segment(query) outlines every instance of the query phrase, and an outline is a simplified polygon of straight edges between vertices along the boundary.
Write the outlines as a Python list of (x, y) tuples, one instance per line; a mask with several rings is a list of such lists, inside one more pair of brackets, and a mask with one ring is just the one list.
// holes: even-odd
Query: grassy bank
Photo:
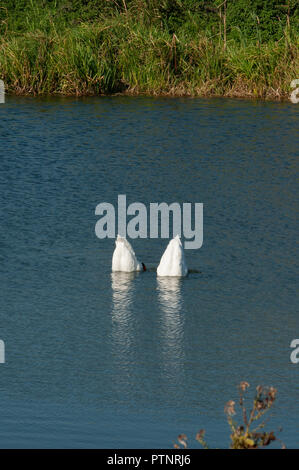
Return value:
[(227, 25), (219, 11), (205, 27), (195, 14), (169, 27), (160, 17), (148, 14), (145, 8), (136, 9), (136, 1), (130, 9), (124, 1), (122, 7), (101, 11), (83, 13), (57, 12), (57, 3), (48, 2), (52, 8), (42, 8), (40, 2), (32, 2), (19, 18), (9, 10), (2, 10), (0, 49), (0, 78), (5, 82), (8, 92), (20, 94), (53, 94), (76, 95), (122, 93), (137, 94), (142, 93), (152, 95), (165, 94), (170, 95), (252, 97), (268, 99), (283, 99), (290, 95), (290, 82), (295, 78), (299, 78), (298, 30), (288, 20), (280, 26), (279, 34), (264, 40), (257, 21), (255, 32), (244, 32), (241, 27)]

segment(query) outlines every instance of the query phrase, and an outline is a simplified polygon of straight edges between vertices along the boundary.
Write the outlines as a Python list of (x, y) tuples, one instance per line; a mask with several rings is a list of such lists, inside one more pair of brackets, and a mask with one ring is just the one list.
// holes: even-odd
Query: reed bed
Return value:
[(258, 39), (247, 38), (237, 28), (227, 37), (184, 23), (174, 32), (164, 28), (157, 22), (151, 22), (131, 12), (127, 12), (70, 25), (65, 21), (53, 18), (49, 12), (37, 11), (27, 22), (27, 27), (19, 31), (11, 24), (7, 26), (0, 38), (0, 77), (5, 83), (8, 93), (25, 94), (92, 95), (116, 93), (183, 96), (218, 96), (272, 99), (284, 99), (290, 95), (290, 82), (299, 76), (298, 32), (286, 27), (280, 39), (262, 42)]

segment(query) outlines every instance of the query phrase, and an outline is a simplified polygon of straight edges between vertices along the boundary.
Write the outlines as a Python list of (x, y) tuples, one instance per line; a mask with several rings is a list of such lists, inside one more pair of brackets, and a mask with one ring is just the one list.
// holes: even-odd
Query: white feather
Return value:
[(142, 271), (143, 269), (142, 265), (137, 259), (135, 253), (130, 243), (124, 238), (118, 235), (115, 243), (116, 245), (113, 255), (112, 260), (112, 272), (119, 271), (125, 272)]
[(170, 241), (166, 249), (161, 258), (160, 263), (157, 269), (157, 276), (175, 276), (182, 277), (188, 275), (188, 269), (185, 260), (184, 252), (182, 244), (180, 239), (178, 235)]

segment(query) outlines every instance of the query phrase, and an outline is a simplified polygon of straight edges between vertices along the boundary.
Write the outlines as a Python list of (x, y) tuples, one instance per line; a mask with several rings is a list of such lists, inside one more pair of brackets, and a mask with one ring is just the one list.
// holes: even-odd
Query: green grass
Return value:
[(240, 28), (231, 29), (225, 45), (218, 31), (200, 28), (191, 20), (177, 26), (175, 34), (158, 21), (149, 21), (149, 17), (136, 11), (118, 12), (97, 18), (92, 21), (68, 23), (65, 16), (53, 15), (54, 10), (37, 8), (32, 1), (32, 9), (23, 17), (21, 26), (8, 15), (2, 24), (2, 34), (0, 40), (0, 78), (5, 82), (8, 92), (20, 94), (45, 94), (86, 95), (119, 93), (156, 95), (160, 94), (182, 96), (224, 96), (253, 97), (267, 99), (283, 99), (290, 95), (290, 82), (295, 78), (299, 78), (298, 32), (292, 28), (285, 27), (280, 39), (261, 42), (258, 36), (254, 39), (245, 37)]

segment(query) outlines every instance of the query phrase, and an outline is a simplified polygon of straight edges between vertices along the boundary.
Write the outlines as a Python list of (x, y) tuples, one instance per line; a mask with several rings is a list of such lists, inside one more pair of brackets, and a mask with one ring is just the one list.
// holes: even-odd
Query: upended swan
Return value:
[(115, 242), (116, 246), (113, 254), (112, 261), (112, 272), (120, 271), (124, 272), (145, 271), (146, 269), (144, 263), (139, 262), (136, 257), (135, 253), (130, 243), (124, 238), (118, 235)]
[(166, 249), (161, 258), (160, 263), (157, 269), (157, 276), (173, 276), (182, 277), (188, 275), (188, 269), (185, 260), (184, 252), (182, 244), (179, 235), (178, 235), (170, 241)]

